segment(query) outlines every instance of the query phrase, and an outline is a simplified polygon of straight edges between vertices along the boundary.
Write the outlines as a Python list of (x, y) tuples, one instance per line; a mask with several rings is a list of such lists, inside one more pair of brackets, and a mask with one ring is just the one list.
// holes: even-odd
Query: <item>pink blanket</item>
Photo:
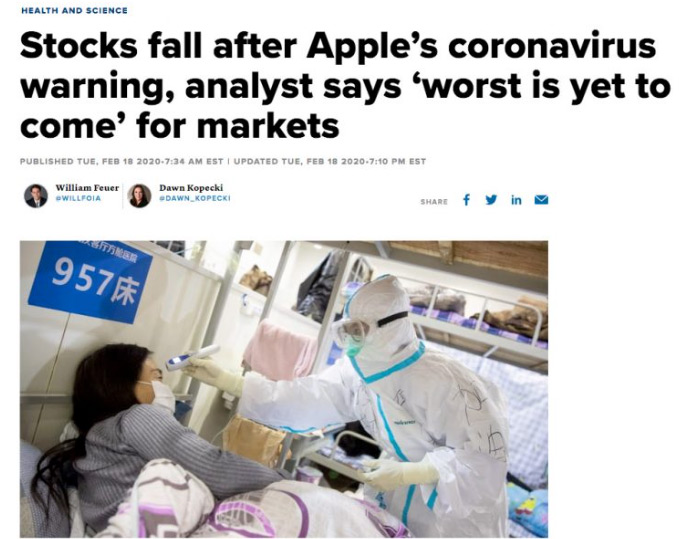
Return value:
[(259, 325), (244, 354), (244, 360), (255, 371), (274, 381), (283, 380), (290, 380), (307, 375), (311, 370), (317, 349), (317, 340), (303, 335), (293, 333), (264, 320)]

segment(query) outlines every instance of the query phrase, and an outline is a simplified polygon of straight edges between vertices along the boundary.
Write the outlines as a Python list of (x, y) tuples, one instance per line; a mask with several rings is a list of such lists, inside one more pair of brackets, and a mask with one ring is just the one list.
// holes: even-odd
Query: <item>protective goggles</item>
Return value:
[(331, 326), (331, 331), (335, 342), (340, 348), (359, 349), (363, 347), (376, 330), (396, 320), (404, 318), (408, 316), (408, 312), (406, 311), (394, 314), (371, 323), (357, 319), (346, 318), (333, 323)]

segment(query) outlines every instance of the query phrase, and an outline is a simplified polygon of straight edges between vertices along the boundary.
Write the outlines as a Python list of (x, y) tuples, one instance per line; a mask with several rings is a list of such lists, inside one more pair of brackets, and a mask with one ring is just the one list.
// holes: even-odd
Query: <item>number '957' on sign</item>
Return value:
[(35, 277), (28, 302), (31, 305), (133, 324), (151, 262), (152, 256), (120, 242), (84, 241), (80, 242), (46, 242)]

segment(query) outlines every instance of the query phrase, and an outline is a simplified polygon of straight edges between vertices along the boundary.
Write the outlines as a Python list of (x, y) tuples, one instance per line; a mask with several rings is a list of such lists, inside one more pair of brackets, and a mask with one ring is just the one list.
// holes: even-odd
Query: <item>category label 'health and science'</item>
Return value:
[(46, 241), (27, 304), (73, 313), (131, 324), (135, 318), (153, 257), (121, 242), (111, 241)]

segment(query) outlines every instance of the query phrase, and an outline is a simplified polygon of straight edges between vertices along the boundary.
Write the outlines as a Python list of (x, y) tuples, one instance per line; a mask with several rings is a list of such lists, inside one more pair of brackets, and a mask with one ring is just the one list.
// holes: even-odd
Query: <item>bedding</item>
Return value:
[[(475, 329), (477, 323), (477, 319), (464, 317), (456, 312), (433, 309), (428, 316), (428, 307), (411, 306), (411, 312), (415, 314), (443, 321), (452, 323), (459, 326), (471, 329)], [(515, 332), (493, 326), (484, 321), (482, 321), (480, 330), (490, 334), (495, 335), (528, 344), (532, 344), (532, 338)], [(547, 349), (549, 344), (545, 341), (539, 340), (535, 343), (538, 348)]]
[[(434, 302), (434, 308), (440, 310), (456, 312), (464, 317), (466, 302), (465, 296), (450, 289), (441, 288), (437, 291), (436, 298)], [(413, 306), (428, 308), (431, 302), (435, 287), (432, 285), (423, 285), (415, 287), (407, 287), (406, 289), (410, 299), (410, 304)]]
[(159, 459), (150, 462), (144, 467), (128, 495), (99, 537), (175, 537), (179, 536), (206, 537), (412, 537), (409, 531), (398, 519), (371, 503), (355, 499), (333, 490), (303, 482), (286, 480), (274, 483), (264, 489), (235, 496), (216, 502), (205, 484), (180, 466), (166, 459)]
[[(495, 312), (485, 312), (483, 321), (493, 327), (511, 332), (517, 333), (532, 339), (538, 323), (537, 314), (531, 309), (521, 307), (517, 306), (512, 309)], [(548, 341), (548, 322), (547, 311), (542, 311), (542, 321), (538, 336), (540, 340)], [(478, 313), (472, 316), (472, 319), (478, 319)]]
[(509, 537), (516, 538), (536, 538), (540, 536), (534, 534), (525, 528), (520, 524), (510, 519), (509, 518), (508, 525), (508, 529)]
[(509, 503), (509, 517), (510, 521), (520, 525), (521, 529), (514, 527), (514, 532), (516, 537), (548, 537), (548, 491), (543, 489), (534, 490), (530, 492), (511, 482), (507, 483), (507, 491)]
[[(86, 533), (86, 527), (81, 516), (79, 500), (76, 488), (68, 486), (67, 490), (69, 505), (69, 511), (68, 515), (63, 512), (53, 505), (48, 516), (31, 491), (31, 482), (35, 474), (38, 461), (42, 454), (40, 450), (21, 439), (20, 446), (20, 483), (21, 487), (20, 510), (20, 537), (84, 537)], [(42, 496), (47, 496), (47, 487), (40, 483), (38, 490)]]
[[(21, 495), (20, 510), (20, 530), (21, 536), (33, 537), (68, 537), (70, 533), (69, 516), (54, 506), (48, 518), (43, 508), (33, 496), (31, 492), (31, 482), (36, 472), (38, 462), (41, 457), (42, 453), (38, 448), (21, 439), (20, 444), (20, 491)], [(44, 499), (48, 494), (47, 487), (39, 483), (38, 488), (40, 494)]]

